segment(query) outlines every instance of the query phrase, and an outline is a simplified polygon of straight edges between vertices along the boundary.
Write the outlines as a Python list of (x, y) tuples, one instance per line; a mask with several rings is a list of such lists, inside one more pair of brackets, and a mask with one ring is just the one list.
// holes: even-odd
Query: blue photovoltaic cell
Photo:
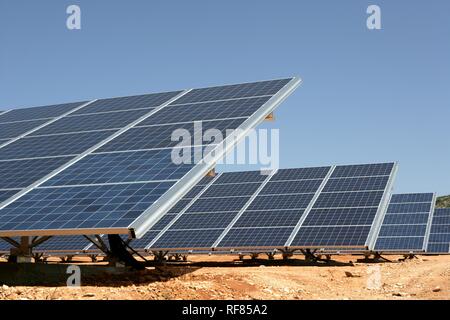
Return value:
[(44, 157), (63, 155), (73, 155), (78, 154), (88, 149), (113, 134), (115, 131), (102, 131), (98, 132), (94, 132), (58, 135), (33, 137), (27, 137), (16, 141), (0, 149), (0, 160), (13, 159)]
[(220, 101), (194, 104), (169, 106), (159, 111), (151, 117), (143, 121), (140, 125), (148, 125), (176, 123), (198, 121), (202, 121), (227, 118), (248, 117), (258, 110), (264, 103), (268, 101), (270, 97), (265, 97), (261, 98), (251, 98), (247, 99)]
[(450, 234), (438, 233), (434, 233), (430, 235), (430, 241), (433, 243), (450, 243)]
[(197, 184), (197, 185), (190, 190), (184, 197), (186, 199), (192, 199), (198, 195), (204, 188), (206, 186)]
[(427, 248), (427, 252), (430, 253), (450, 254), (450, 243), (429, 243)]
[(59, 157), (55, 158), (48, 158), (24, 160), (0, 161), (0, 189), (23, 188), (33, 183), (43, 177), (49, 174), (56, 169), (73, 158), (74, 157)]
[(313, 167), (309, 168), (299, 168), (287, 169), (279, 170), (271, 179), (271, 181), (286, 180), (294, 180), (317, 179), (321, 179), (325, 178), (331, 167)]
[(430, 253), (437, 253), (446, 254), (450, 253), (450, 208), (436, 208), (433, 217), (428, 245), (426, 251)]
[(304, 180), (299, 183), (293, 182), (287, 183), (283, 181), (268, 182), (264, 187), (259, 194), (261, 195), (288, 194), (311, 193), (315, 193), (321, 184), (323, 180)]
[(190, 230), (169, 230), (162, 234), (162, 235), (155, 243), (152, 248), (164, 249), (177, 248), (210, 248), (214, 241), (219, 237), (223, 230), (221, 229), (192, 229)]
[(380, 238), (387, 237), (411, 237), (416, 235), (419, 236), (424, 236), (426, 231), (427, 226), (426, 224), (418, 225), (388, 225), (384, 224), (381, 229), (379, 235)]
[[(190, 141), (183, 141), (190, 145), (194, 145), (194, 137), (198, 135), (201, 139), (206, 130), (212, 129), (216, 129), (220, 131), (225, 139), (226, 130), (238, 128), (246, 119), (241, 119), (224, 120), (203, 122), (200, 124), (187, 123), (181, 124), (144, 127), (137, 127), (129, 130), (125, 133), (98, 149), (97, 152), (107, 152), (118, 151), (135, 150), (176, 147), (181, 144), (180, 136), (175, 136), (176, 140), (173, 142), (172, 134), (178, 130), (187, 130), (190, 134)], [(198, 141), (202, 144), (208, 144), (212, 141)], [(215, 141), (216, 143), (221, 141)]]
[(49, 120), (45, 119), (43, 120), (36, 120), (19, 122), (7, 123), (0, 124), (0, 139), (5, 139), (14, 138), (19, 136), (49, 121)]
[(383, 250), (407, 251), (413, 251), (417, 250), (418, 251), (422, 250), (424, 240), (423, 236), (414, 237), (413, 235), (409, 237), (404, 237), (382, 238), (377, 238), (377, 247), (374, 249), (378, 250), (382, 249), (376, 249), (377, 248), (387, 248)]
[(189, 205), (192, 199), (184, 199), (184, 198), (180, 200), (166, 213), (169, 214), (177, 214), (180, 212)]
[(384, 223), (388, 225), (409, 224), (407, 223), (416, 224), (427, 224), (429, 218), (429, 214), (427, 213), (412, 213), (410, 214), (401, 213), (397, 214), (387, 214), (384, 219)]
[(432, 204), (431, 205), (431, 199), (430, 201), (422, 203), (391, 203), (388, 209), (387, 213), (396, 213), (400, 214), (405, 213), (411, 214), (409, 213), (418, 213), (429, 212), (431, 208)]
[(243, 183), (252, 182), (263, 182), (267, 177), (267, 175), (263, 175), (260, 171), (250, 171), (248, 172), (235, 172), (225, 173), (220, 176), (215, 182), (214, 184)]
[(232, 213), (215, 213), (193, 214), (186, 214), (181, 216), (171, 227), (171, 229), (186, 229), (209, 228), (213, 229), (216, 228), (226, 228), (237, 213), (238, 212)]
[(302, 226), (296, 236), (291, 246), (318, 247), (316, 246), (333, 247), (341, 246), (339, 247), (352, 246), (364, 246), (371, 228), (368, 226), (341, 226), (337, 227), (327, 226), (322, 227), (318, 226), (311, 227), (307, 226)]
[(300, 209), (294, 209), (292, 210), (272, 210), (268, 211), (264, 210), (258, 211), (254, 211), (246, 210), (232, 227), (236, 228), (248, 228), (271, 227), (284, 227), (295, 226), (304, 212), (304, 210)]
[(336, 179), (331, 179), (327, 184), (323, 190), (323, 192), (331, 192), (348, 191), (371, 190), (383, 190), (387, 183), (390, 176), (377, 176), (375, 177), (348, 178)]
[(38, 188), (33, 190), (3, 209), (0, 218), (0, 230), (21, 230), (60, 229), (107, 228), (105, 227), (126, 228), (130, 224), (174, 184), (169, 182), (160, 183), (141, 183), (83, 186), (60, 188)]
[(290, 245), (294, 247), (315, 247), (326, 248), (331, 246), (340, 247), (365, 247), (374, 220), (378, 212), (389, 182), (394, 170), (394, 163), (382, 163), (380, 164), (352, 165), (336, 166), (310, 211), (307, 215)]
[(383, 163), (381, 164), (355, 165), (337, 166), (332, 175), (331, 178), (352, 177), (377, 176), (389, 176), (391, 173), (395, 163)]
[(223, 197), (244, 196), (249, 196), (253, 195), (255, 191), (259, 188), (260, 184), (258, 183), (248, 183), (242, 184), (231, 184), (221, 185), (215, 184), (208, 188), (202, 195), (203, 198), (216, 197)]
[(31, 120), (43, 119), (54, 118), (62, 115), (86, 103), (86, 102), (79, 102), (63, 104), (45, 106), (19, 109), (12, 110), (5, 114), (0, 115), (0, 123), (20, 121)]
[(308, 194), (300, 194), (278, 195), (272, 195), (258, 196), (251, 204), (247, 210), (264, 210), (287, 209), (306, 208), (314, 196), (313, 192)]
[(433, 193), (414, 193), (412, 194), (394, 194), (392, 195), (390, 203), (394, 204), (407, 203), (431, 203), (433, 200)]
[(303, 226), (314, 226), (327, 225), (331, 220), (334, 225), (369, 225), (373, 222), (373, 218), (377, 212), (377, 207), (369, 207), (367, 208), (344, 208), (322, 209), (312, 209), (310, 213), (304, 221)]
[(44, 242), (33, 249), (34, 252), (41, 252), (46, 253), (53, 252), (64, 253), (77, 252), (81, 252), (92, 243), (83, 236), (55, 236)]
[(380, 203), (381, 200), (384, 193), (383, 191), (373, 191), (365, 192), (367, 191), (358, 192), (355, 191), (351, 192), (329, 193), (321, 193), (315, 204), (314, 208), (339, 208), (344, 207), (348, 208), (353, 207), (377, 207)]
[(285, 86), (291, 79), (283, 79), (279, 80), (275, 80), (233, 85), (221, 86), (197, 89), (192, 90), (187, 94), (176, 101), (174, 104), (182, 104), (199, 102), (204, 101), (209, 101), (231, 99), (250, 97), (258, 96), (271, 95), (275, 94)]
[(432, 193), (424, 193), (422, 194), (398, 194), (392, 195), (388, 209), (381, 226), (375, 247), (375, 250), (382, 251), (423, 251), (429, 219), (431, 213), (434, 196)]
[(152, 94), (140, 95), (123, 97), (103, 99), (96, 101), (72, 114), (86, 114), (104, 112), (117, 111), (137, 109), (153, 109), (165, 103), (176, 96), (182, 92), (180, 91), (173, 92), (157, 93)]
[(52, 134), (77, 132), (110, 129), (121, 129), (151, 111), (145, 109), (143, 110), (137, 110), (117, 112), (94, 114), (71, 116), (67, 116), (33, 133), (34, 136)]
[(290, 227), (291, 228), (237, 228), (231, 229), (220, 243), (219, 247), (224, 248), (249, 247), (266, 247), (275, 248), (286, 242), (292, 232), (294, 228)]
[(195, 164), (174, 164), (171, 158), (171, 149), (167, 150), (160, 150), (95, 154), (87, 156), (72, 166), (62, 172), (44, 184), (46, 186), (110, 183), (147, 181), (162, 180), (177, 180), (183, 177)]
[(245, 197), (223, 198), (204, 198), (200, 197), (187, 211), (189, 213), (217, 212), (236, 211), (242, 208), (247, 201), (248, 201), (250, 197)]

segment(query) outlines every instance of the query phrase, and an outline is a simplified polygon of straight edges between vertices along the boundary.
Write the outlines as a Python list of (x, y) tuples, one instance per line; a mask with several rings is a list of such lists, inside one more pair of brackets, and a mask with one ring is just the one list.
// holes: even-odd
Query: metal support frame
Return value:
[(364, 258), (362, 259), (358, 259), (357, 262), (392, 262), (392, 261), (382, 256), (382, 252), (368, 251), (364, 253)]
[(281, 251), (283, 260), (287, 260), (293, 256), (295, 251), (296, 250), (286, 249), (281, 249), (283, 250), (279, 250)]
[(34, 261), (37, 262), (41, 261), (43, 255), (35, 254), (33, 253), (33, 249), (51, 238), (51, 236), (33, 237), (32, 239), (28, 236), (20, 236), (20, 242), (8, 237), (2, 237), (0, 238), (12, 245), (9, 256), (8, 261), (12, 263), (30, 263)]
[(166, 261), (166, 257), (169, 252), (167, 251), (152, 251), (152, 252), (154, 256), (154, 261), (157, 262), (161, 263)]

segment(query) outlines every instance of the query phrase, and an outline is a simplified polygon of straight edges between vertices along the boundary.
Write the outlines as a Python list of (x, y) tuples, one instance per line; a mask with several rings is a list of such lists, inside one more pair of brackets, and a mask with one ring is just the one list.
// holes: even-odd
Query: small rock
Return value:
[(438, 286), (436, 287), (431, 291), (436, 292), (440, 292), (441, 290), (442, 289)]
[(354, 274), (348, 271), (345, 271), (346, 278), (347, 277), (360, 277), (360, 275)]
[(5, 285), (3, 285), (2, 288), (4, 290), (8, 290), (9, 288), (9, 286)]
[(407, 295), (404, 293), (400, 292), (396, 292), (391, 294), (394, 296), (396, 296), (401, 297)]
[(84, 297), (95, 297), (95, 294), (93, 293), (87, 293), (82, 296)]

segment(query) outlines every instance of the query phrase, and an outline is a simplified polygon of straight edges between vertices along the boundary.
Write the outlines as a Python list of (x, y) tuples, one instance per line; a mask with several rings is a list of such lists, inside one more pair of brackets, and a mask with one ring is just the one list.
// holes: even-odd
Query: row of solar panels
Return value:
[[(199, 249), (268, 248), (358, 248), (374, 250), (377, 244), (393, 250), (388, 238), (393, 237), (400, 247), (409, 241), (417, 247), (421, 238), (428, 242), (429, 224), (418, 218), (426, 212), (416, 212), (414, 223), (405, 220), (407, 212), (386, 212), (397, 166), (393, 163), (288, 169), (264, 175), (259, 172), (229, 173), (203, 178), (215, 164), (202, 161), (178, 165), (171, 160), (173, 152), (179, 152), (178, 141), (172, 141), (172, 134), (177, 128), (194, 135), (214, 128), (224, 135), (227, 131), (241, 129), (240, 138), (263, 120), (299, 85), (300, 79), (286, 79), (101, 100), (33, 108), (11, 110), (0, 114), (0, 237), (70, 235), (74, 237), (55, 237), (39, 246), (40, 250), (59, 250), (70, 247), (87, 249), (89, 245), (80, 235), (109, 233), (137, 235), (132, 246), (144, 249)], [(232, 135), (233, 140), (196, 142), (190, 156), (194, 158), (208, 146), (218, 147), (200, 156), (208, 157), (215, 152), (217, 161), (226, 150), (220, 146), (234, 147), (236, 140)], [(399, 203), (391, 202), (393, 208), (409, 207)], [(383, 219), (390, 223), (382, 227)]]
[[(7, 237), (19, 236), (89, 234), (107, 233), (124, 234), (133, 233), (139, 237), (145, 234), (150, 224), (159, 217), (210, 170), (213, 164), (203, 161), (177, 165), (170, 159), (180, 142), (172, 140), (172, 133), (177, 129), (183, 129), (193, 137), (212, 128), (216, 129), (224, 136), (231, 130), (241, 129), (243, 135), (262, 121), (300, 84), (299, 78), (285, 79), (117, 98), (32, 108), (10, 110), (0, 115), (0, 236)], [(193, 151), (192, 158), (206, 147), (218, 147), (219, 141), (200, 141)], [(230, 148), (236, 143), (233, 138), (224, 142)], [(216, 157), (220, 158), (225, 150), (216, 150)], [(204, 157), (213, 153), (211, 149)], [(196, 125), (201, 120), (201, 128)]]
[[(186, 250), (259, 250), (313, 248), (336, 252), (366, 249), (381, 252), (412, 252), (449, 253), (450, 239), (450, 209), (434, 209), (435, 197), (433, 193), (392, 195), (387, 211), (382, 205), (383, 194), (390, 188), (389, 182), (396, 164), (376, 164), (295, 169), (283, 169), (274, 174), (262, 175), (259, 171), (251, 172), (225, 173), (203, 179), (140, 239), (132, 240), (130, 244), (137, 251), (148, 250), (152, 251), (165, 250), (181, 251)], [(55, 237), (37, 247), (35, 251), (48, 252), (83, 252), (97, 250), (88, 240), (80, 236)], [(370, 244), (371, 234), (375, 240)], [(6, 250), (4, 243), (0, 250)]]

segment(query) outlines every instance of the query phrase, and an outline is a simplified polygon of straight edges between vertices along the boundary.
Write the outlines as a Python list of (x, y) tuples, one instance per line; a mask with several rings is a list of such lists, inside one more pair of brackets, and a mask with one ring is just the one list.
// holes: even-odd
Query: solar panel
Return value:
[(149, 112), (147, 109), (115, 112), (83, 115), (74, 115), (68, 116), (33, 133), (33, 135), (37, 136), (62, 133), (70, 133), (92, 131), (99, 131), (107, 129), (119, 129), (140, 118)]
[[(382, 204), (387, 197), (395, 171), (396, 164), (387, 164), (289, 169), (282, 169), (270, 175), (264, 175), (258, 171), (221, 173), (206, 185), (194, 187), (197, 193), (194, 199), (182, 199), (166, 216), (175, 216), (175, 218), (168, 218), (160, 225), (161, 231), (153, 233), (146, 247), (150, 250), (203, 250), (208, 249), (223, 250), (253, 248), (269, 249), (289, 247), (294, 240), (292, 247), (297, 248), (300, 244), (313, 248), (318, 246), (325, 247), (329, 244), (345, 247), (363, 247), (370, 243), (372, 226), (376, 224), (376, 218), (385, 208)], [(348, 175), (356, 175), (352, 181)], [(333, 172), (337, 173), (333, 179)], [(146, 244), (141, 242), (140, 247)]]
[(0, 115), (0, 148), (19, 139), (24, 136), (40, 129), (40, 128), (52, 123), (65, 116), (89, 104), (85, 102), (79, 102), (77, 103), (73, 103), (47, 106), (10, 110)]
[(450, 254), (450, 208), (436, 208), (433, 216), (430, 233), (428, 244), (426, 252), (429, 253)]
[(392, 186), (393, 177), (396, 171), (396, 163), (382, 163), (378, 164), (356, 165), (335, 166), (325, 185), (302, 221), (296, 227), (298, 231), (288, 244), (289, 247), (300, 248), (363, 247), (372, 247), (374, 240), (372, 230), (377, 224), (380, 216), (385, 213), (388, 195)]
[[(20, 191), (19, 195), (4, 201), (0, 221), (0, 236), (29, 235), (90, 234), (135, 232), (138, 237), (143, 235), (210, 169), (212, 164), (201, 162), (174, 167), (168, 153), (180, 151), (174, 148), (177, 144), (170, 139), (174, 129), (185, 128), (193, 133), (215, 128), (223, 133), (227, 130), (239, 128), (247, 131), (259, 123), (299, 85), (299, 79), (284, 79), (258, 83), (200, 89), (159, 95), (98, 100), (26, 136), (0, 150), (0, 161), (13, 161), (63, 157), (74, 157), (66, 163), (49, 174), (45, 171), (38, 181)], [(219, 106), (230, 109), (225, 113), (227, 118), (211, 119), (211, 113)], [(173, 124), (168, 117), (174, 114), (183, 114), (184, 123)], [(200, 129), (193, 123), (197, 120), (202, 120), (203, 115), (207, 119)], [(203, 151), (208, 142), (203, 143), (191, 153)], [(199, 105), (205, 106), (204, 113), (198, 114)], [(205, 202), (203, 207), (207, 209), (212, 203)], [(152, 117), (166, 111), (153, 121)], [(80, 126), (75, 125), (77, 121), (83, 122)], [(230, 101), (222, 103), (223, 98)], [(151, 124), (145, 124), (146, 118)]]
[(378, 234), (377, 241), (374, 250), (381, 252), (418, 252), (425, 251), (430, 231), (430, 227), (432, 216), (434, 210), (435, 196), (433, 193), (417, 193), (413, 194), (396, 194), (392, 195), (389, 206)]
[(29, 120), (52, 119), (74, 110), (78, 107), (85, 104), (87, 101), (82, 102), (78, 102), (63, 104), (44, 106), (38, 107), (24, 108), (11, 110), (4, 114), (0, 115), (0, 123), (20, 122)]
[(331, 167), (283, 169), (272, 175), (257, 195), (223, 236), (218, 240), (216, 245), (217, 249), (229, 249), (259, 247), (277, 248), (284, 247), (295, 227), (300, 220), (331, 168)]
[(22, 134), (27, 132), (34, 128), (35, 128), (47, 122), (47, 118), (42, 120), (34, 120), (18, 122), (2, 123), (0, 123), (0, 139), (5, 140), (19, 136)]

